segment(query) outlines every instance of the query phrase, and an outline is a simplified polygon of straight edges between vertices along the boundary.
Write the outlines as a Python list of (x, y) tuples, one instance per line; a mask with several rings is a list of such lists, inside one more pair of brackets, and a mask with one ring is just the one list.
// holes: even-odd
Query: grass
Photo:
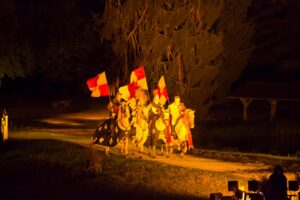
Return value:
[[(126, 159), (118, 154), (113, 154), (109, 157), (105, 157), (102, 151), (96, 151), (97, 162), (101, 164), (103, 172), (97, 174), (89, 173), (87, 162), (95, 160), (91, 155), (92, 149), (88, 147), (89, 134), (80, 136), (64, 134), (58, 135), (52, 135), (48, 133), (40, 132), (21, 131), (13, 134), (15, 137), (0, 147), (0, 171), (2, 172), (0, 182), (0, 189), (3, 199), (19, 199), (24, 197), (34, 199), (99, 199), (103, 198), (116, 199), (208, 199), (210, 193), (221, 192), (227, 195), (227, 180), (237, 180), (244, 186), (249, 179), (255, 178), (258, 179), (264, 179), (263, 175), (266, 172), (215, 172), (169, 165), (153, 161), (130, 158)], [(229, 152), (224, 152), (213, 150), (202, 150), (195, 151), (194, 156), (213, 158), (229, 161), (251, 163), (258, 161), (264, 163), (280, 163), (287, 167), (294, 170), (299, 170), (299, 160), (295, 158), (288, 158), (277, 156), (263, 155), (265, 154), (258, 155), (249, 153)], [(291, 168), (289, 163), (291, 163), (295, 167)]]
[(210, 193), (218, 191), (226, 191), (227, 184), (227, 180), (237, 178), (229, 174), (217, 172), (212, 172), (167, 165), (156, 162), (137, 159), (126, 159), (118, 155), (112, 155), (109, 157), (104, 157), (101, 152), (97, 152), (99, 156), (103, 171), (100, 175), (91, 175), (87, 173), (86, 165), (87, 161), (91, 159), (90, 154), (90, 149), (86, 147), (68, 142), (49, 139), (16, 139), (8, 141), (4, 146), (1, 146), (0, 163), (0, 169), (2, 173), (0, 181), (1, 187), (0, 191), (3, 199), (17, 199), (22, 198), (41, 199), (98, 199), (105, 196), (111, 199), (138, 199), (142, 197), (145, 199), (207, 199)]
[(278, 155), (291, 156), (295, 157), (300, 155), (299, 143), (300, 141), (300, 135), (299, 120), (278, 120), (272, 123), (264, 121), (251, 121), (246, 123), (235, 121), (231, 121), (208, 123), (204, 123), (197, 125), (193, 131), (193, 138), (197, 147), (201, 148), (222, 150), (229, 151), (233, 151), (258, 153)]

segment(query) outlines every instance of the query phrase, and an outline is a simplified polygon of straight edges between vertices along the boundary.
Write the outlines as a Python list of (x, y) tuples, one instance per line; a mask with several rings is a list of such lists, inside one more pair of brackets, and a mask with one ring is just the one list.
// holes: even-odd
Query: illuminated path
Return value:
[[(145, 148), (145, 152), (142, 158), (144, 160), (149, 160), (163, 163), (171, 165), (193, 168), (210, 171), (221, 172), (230, 171), (235, 172), (249, 171), (247, 170), (255, 171), (266, 170), (271, 167), (263, 164), (257, 164), (249, 163), (249, 164), (234, 162), (228, 162), (212, 159), (197, 157), (191, 155), (187, 155), (183, 158), (180, 157), (179, 154), (174, 153), (169, 159), (164, 156), (157, 155), (156, 158), (151, 158), (145, 153), (148, 152), (148, 148)], [(30, 129), (32, 130), (17, 131), (11, 133), (11, 137), (17, 138), (36, 139), (55, 139), (72, 142), (86, 146), (88, 146), (91, 142), (91, 136), (94, 130), (95, 129)], [(118, 146), (110, 149), (110, 154), (119, 154), (119, 150)], [(133, 147), (130, 144), (129, 150), (130, 158), (138, 157), (137, 153), (133, 156), (132, 151)], [(104, 150), (104, 148), (100, 146), (96, 145), (98, 150)]]
[[(248, 170), (260, 170), (264, 169), (264, 170), (269, 168), (270, 167), (262, 164), (245, 164), (233, 162), (226, 162), (218, 160), (196, 157), (191, 156), (187, 155), (183, 158), (181, 158), (177, 155), (174, 155), (174, 156), (170, 158), (166, 158), (161, 156), (159, 156), (155, 159), (151, 159), (151, 160), (156, 160), (156, 161), (168, 164), (180, 166), (185, 167), (195, 168), (203, 170), (220, 172), (229, 171), (236, 172)], [(144, 155), (143, 159), (150, 160), (150, 159), (149, 157), (145, 156)]]
[[(95, 124), (99, 121), (107, 118), (108, 112), (101, 110), (92, 110), (94, 111), (89, 111), (77, 113), (63, 114), (55, 116), (51, 118), (37, 120), (45, 125), (41, 125), (43, 127), (31, 128), (29, 130), (19, 131), (11, 133), (11, 137), (24, 138), (29, 138), (42, 139), (46, 138), (63, 140), (72, 142), (87, 146), (91, 143), (91, 137), (96, 129)], [(182, 159), (178, 154), (174, 154), (169, 158), (162, 156), (158, 156), (154, 159), (145, 154), (143, 156), (143, 160), (149, 160), (163, 163), (171, 165), (193, 168), (210, 171), (219, 172), (230, 172), (237, 173), (245, 171), (258, 171), (270, 169), (270, 166), (259, 164), (249, 163), (249, 164), (234, 162), (227, 162), (219, 160), (203, 158), (189, 155), (187, 155)], [(119, 153), (118, 147), (110, 149), (110, 153), (115, 154)], [(66, 128), (51, 128), (51, 125), (62, 125)], [(129, 148), (129, 153), (132, 153), (132, 145)], [(103, 148), (98, 145), (97, 149), (103, 150)], [(91, 125), (86, 125), (89, 121)], [(147, 147), (144, 152), (148, 152)], [(130, 154), (130, 158), (134, 156)]]

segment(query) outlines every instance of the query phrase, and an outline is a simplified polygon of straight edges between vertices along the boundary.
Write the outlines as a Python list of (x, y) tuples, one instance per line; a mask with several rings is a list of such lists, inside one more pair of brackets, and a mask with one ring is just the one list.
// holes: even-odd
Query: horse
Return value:
[(187, 145), (189, 137), (191, 137), (191, 133), (190, 129), (192, 128), (193, 129), (195, 125), (194, 122), (195, 114), (194, 116), (195, 111), (191, 109), (187, 108), (182, 113), (182, 117), (178, 119), (177, 123), (175, 125), (175, 138), (173, 138), (170, 150), (170, 153), (174, 152), (173, 151), (173, 146), (177, 146), (179, 151), (180, 150), (181, 150), (181, 154), (180, 152), (181, 157), (184, 157), (184, 155), (187, 151), (188, 148)]
[(118, 115), (117, 125), (121, 132), (123, 132), (124, 136), (123, 140), (120, 141), (121, 146), (120, 151), (126, 158), (128, 155), (128, 137), (129, 132), (131, 129), (130, 117), (130, 113), (129, 106), (125, 104), (124, 104), (122, 105), (121, 105), (119, 110)]
[(156, 147), (159, 141), (160, 141), (164, 144), (161, 147), (161, 153), (163, 156), (163, 147), (165, 146), (166, 151), (166, 155), (167, 159), (169, 156), (168, 145), (168, 141), (167, 132), (170, 125), (169, 117), (169, 113), (161, 111), (159, 114), (159, 116), (155, 122), (154, 123), (153, 129), (151, 131), (151, 146), (152, 152), (151, 154), (151, 149), (149, 153), (150, 157), (156, 158)]
[(107, 119), (101, 123), (100, 123), (95, 132), (93, 136), (93, 144), (98, 144), (104, 146), (105, 146), (105, 154), (108, 155), (109, 149), (111, 147), (113, 147), (120, 143), (121, 147), (120, 150), (126, 157), (128, 154), (128, 134), (131, 129), (131, 126), (129, 122), (130, 115), (129, 113), (129, 109), (127, 105), (123, 105), (119, 107), (118, 115), (117, 119), (113, 118)]
[(135, 135), (132, 142), (134, 144), (134, 148), (138, 146), (139, 158), (142, 158), (141, 154), (142, 154), (144, 146), (144, 142), (145, 143), (147, 139), (149, 134), (148, 115), (148, 109), (147, 107), (142, 105), (141, 102), (138, 101), (138, 105), (136, 109), (135, 116), (135, 120), (134, 124), (135, 130)]

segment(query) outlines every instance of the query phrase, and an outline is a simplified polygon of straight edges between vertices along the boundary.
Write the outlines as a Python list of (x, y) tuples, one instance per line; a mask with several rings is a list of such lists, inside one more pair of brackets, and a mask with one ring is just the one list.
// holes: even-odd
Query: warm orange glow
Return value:
[(98, 121), (103, 120), (109, 118), (109, 111), (107, 110), (102, 109), (101, 111), (98, 109), (94, 109), (96, 110), (92, 110), (81, 112), (69, 114), (62, 114), (56, 115), (50, 118), (47, 118), (38, 120), (38, 121), (50, 124), (61, 125), (79, 126), (84, 124), (84, 121)]
[(83, 125), (81, 123), (73, 122), (70, 120), (62, 119), (58, 119), (48, 118), (46, 119), (42, 119), (38, 120), (38, 121), (50, 124), (61, 125), (77, 126)]

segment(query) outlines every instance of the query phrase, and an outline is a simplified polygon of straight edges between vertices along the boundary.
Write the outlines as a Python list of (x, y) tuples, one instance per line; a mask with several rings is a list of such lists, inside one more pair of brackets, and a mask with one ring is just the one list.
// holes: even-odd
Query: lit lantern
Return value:
[(3, 142), (5, 142), (8, 138), (8, 116), (4, 108), (3, 115), (1, 121), (1, 133), (3, 138)]

